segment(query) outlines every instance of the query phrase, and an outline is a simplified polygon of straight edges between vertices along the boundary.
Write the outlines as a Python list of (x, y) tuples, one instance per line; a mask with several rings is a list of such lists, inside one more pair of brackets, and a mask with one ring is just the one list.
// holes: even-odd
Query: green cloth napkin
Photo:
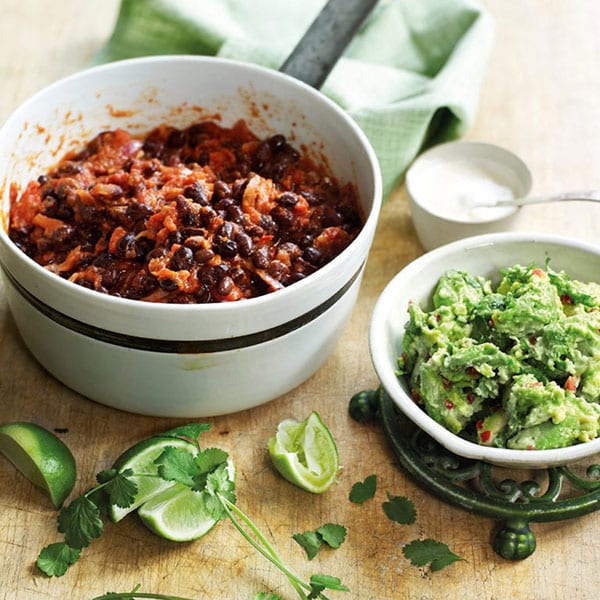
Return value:
[[(351, 115), (370, 139), (381, 165), (385, 196), (393, 190), (416, 155), (426, 146), (461, 136), (471, 125), (476, 111), (480, 89), (493, 39), (493, 26), (490, 16), (472, 0), (380, 0), (323, 85), (322, 92), (335, 101)], [(112, 36), (96, 57), (96, 63), (152, 54), (196, 54), (213, 55), (257, 63), (277, 70), (326, 2), (322, 0), (291, 2), (279, 0), (123, 0)]]

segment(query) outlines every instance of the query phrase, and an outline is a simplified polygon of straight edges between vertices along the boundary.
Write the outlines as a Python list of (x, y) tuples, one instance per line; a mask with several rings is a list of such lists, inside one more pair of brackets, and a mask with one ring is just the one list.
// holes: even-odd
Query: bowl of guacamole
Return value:
[(406, 266), (386, 287), (377, 302), (371, 319), (370, 344), (373, 365), (387, 393), (410, 419), (450, 451), (462, 456), (510, 466), (539, 467), (569, 463), (600, 452), (600, 247), (563, 237), (543, 234), (503, 233), (469, 238), (431, 251)]

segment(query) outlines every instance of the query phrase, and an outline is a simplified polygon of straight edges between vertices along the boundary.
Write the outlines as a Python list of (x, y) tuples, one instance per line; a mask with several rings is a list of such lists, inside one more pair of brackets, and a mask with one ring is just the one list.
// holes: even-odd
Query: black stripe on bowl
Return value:
[(343, 287), (315, 308), (283, 324), (255, 333), (229, 338), (202, 340), (167, 340), (147, 338), (114, 332), (85, 323), (64, 314), (43, 302), (23, 287), (5, 267), (2, 271), (15, 289), (31, 306), (56, 323), (79, 334), (107, 343), (127, 348), (160, 353), (183, 354), (216, 353), (260, 344), (283, 336), (313, 321), (340, 300), (350, 288), (358, 277), (364, 265), (364, 261), (354, 274)]

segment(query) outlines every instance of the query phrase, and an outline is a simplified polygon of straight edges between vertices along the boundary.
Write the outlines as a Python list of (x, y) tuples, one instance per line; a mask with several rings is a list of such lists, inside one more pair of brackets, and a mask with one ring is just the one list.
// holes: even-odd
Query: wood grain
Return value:
[[(385, 205), (355, 311), (334, 354), (311, 379), (287, 395), (267, 405), (243, 413), (210, 419), (213, 426), (205, 441), (230, 450), (237, 462), (239, 505), (253, 517), (297, 573), (324, 572), (339, 575), (351, 591), (345, 597), (365, 600), (458, 598), (547, 600), (596, 598), (600, 580), (600, 542), (595, 530), (600, 526), (600, 513), (567, 522), (534, 525), (539, 547), (530, 559), (512, 564), (497, 557), (489, 545), (496, 523), (444, 504), (414, 484), (396, 465), (378, 426), (358, 426), (346, 414), (350, 395), (377, 383), (369, 358), (367, 341), (368, 319), (378, 293), (395, 273), (422, 252), (412, 227), (404, 190), (401, 186)], [(600, 19), (600, 4), (594, 0), (484, 0), (496, 22), (496, 40), (482, 94), (479, 114), (467, 138), (502, 144), (523, 157), (533, 170), (535, 193), (600, 186), (596, 155), (600, 150), (600, 40), (596, 26)], [(178, 545), (154, 537), (130, 516), (86, 550), (83, 558), (64, 578), (48, 580), (33, 568), (39, 548), (56, 540), (55, 513), (46, 499), (2, 459), (0, 463), (0, 597), (6, 600), (87, 599), (107, 591), (128, 591), (140, 582), (143, 591), (199, 598), (252, 599), (256, 592), (269, 590), (293, 598), (282, 577), (247, 545), (228, 523), (222, 524), (200, 542)], [(97, 405), (64, 388), (37, 365), (19, 338), (0, 293), (0, 420), (32, 420), (50, 429), (68, 428), (61, 436), (77, 457), (79, 473), (78, 492), (90, 486), (97, 471), (111, 464), (117, 453), (138, 440), (173, 425), (178, 421), (129, 415)], [(3, 0), (0, 22), (0, 121), (38, 88), (85, 66), (111, 31), (117, 9), (117, 0), (59, 1)], [(264, 445), (280, 420), (290, 416), (301, 418), (314, 408), (320, 412), (338, 442), (343, 469), (335, 486), (325, 496), (310, 496), (281, 480), (270, 467)], [(569, 204), (527, 208), (521, 228), (571, 235), (597, 243), (600, 229), (600, 206)], [(442, 540), (467, 560), (434, 574), (411, 566), (401, 555), (401, 545), (420, 536)], [(291, 538), (292, 533), (315, 528), (326, 522), (346, 524), (348, 539), (338, 551), (323, 551), (310, 564)], [(387, 520), (380, 509), (387, 493), (412, 497), (419, 513), (416, 525), (400, 527)], [(372, 473), (379, 475), (377, 497), (361, 506), (348, 502), (350, 485)]]

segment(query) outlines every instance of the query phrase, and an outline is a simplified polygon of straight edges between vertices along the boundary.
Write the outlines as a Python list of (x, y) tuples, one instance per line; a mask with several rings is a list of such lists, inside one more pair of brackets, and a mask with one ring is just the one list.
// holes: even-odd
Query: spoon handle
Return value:
[(544, 203), (570, 201), (585, 201), (600, 202), (600, 190), (582, 190), (580, 191), (567, 192), (556, 194), (533, 197), (529, 197), (507, 200), (501, 200), (495, 203), (495, 206), (521, 206)]
[(298, 79), (318, 89), (320, 88), (337, 61), (374, 7), (378, 0), (329, 0), (279, 70)]

